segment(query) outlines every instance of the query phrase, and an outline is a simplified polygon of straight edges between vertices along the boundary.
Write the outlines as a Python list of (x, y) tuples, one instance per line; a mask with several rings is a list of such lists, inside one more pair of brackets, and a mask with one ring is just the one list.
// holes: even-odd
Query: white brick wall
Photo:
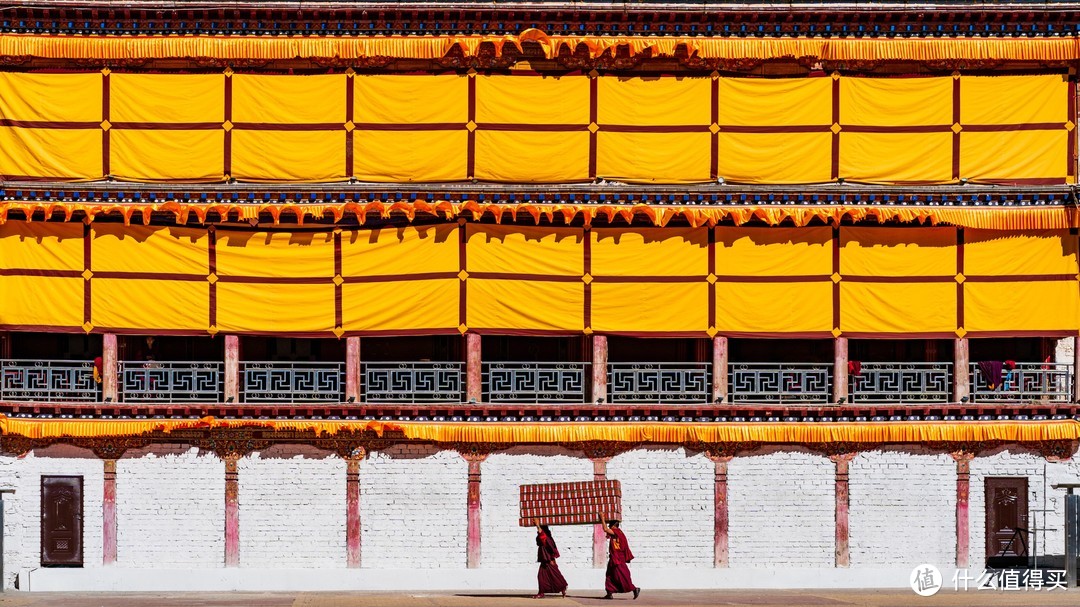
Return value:
[(5, 586), (11, 588), (19, 568), (40, 568), (41, 475), (62, 475), (83, 476), (83, 550), (84, 568), (102, 567), (102, 525), (103, 463), (92, 452), (66, 445), (54, 445), (31, 453), (20, 459), (9, 457), (0, 458), (0, 487), (16, 489), (16, 493), (5, 498)]
[(956, 464), (948, 454), (924, 454), (891, 450), (861, 453), (849, 465), (850, 508), (849, 513), (851, 566), (856, 567), (880, 567), (894, 565), (934, 564), (942, 568), (955, 566), (956, 536), (955, 527)]
[(620, 480), (623, 492), (623, 528), (635, 556), (634, 567), (711, 567), (713, 562), (713, 522), (714, 470), (713, 463), (702, 455), (688, 455), (683, 448), (671, 449), (641, 449), (621, 454), (608, 463), (607, 478)]
[(362, 536), (362, 563), (366, 568), (465, 568), (467, 537), (467, 462), (454, 451), (437, 451), (428, 445), (395, 446), (387, 451), (373, 453), (360, 466)]
[(820, 455), (796, 451), (783, 452), (769, 450), (761, 454), (734, 458), (728, 465), (729, 555), (731, 567), (773, 567), (777, 566), (832, 567), (834, 559), (835, 466), (830, 460)]
[[(482, 568), (530, 566), (536, 562), (535, 532), (533, 528), (518, 527), (519, 503), (519, 486), (523, 484), (584, 481), (593, 479), (593, 463), (579, 454), (575, 455), (555, 447), (526, 448), (522, 447), (490, 455), (481, 465), (482, 541)], [(560, 567), (592, 567), (592, 526), (559, 526), (551, 529), (561, 553)]]
[(279, 445), (238, 461), (240, 562), (243, 567), (308, 568), (344, 568), (346, 564), (346, 463), (336, 455), (304, 445)]
[(153, 568), (222, 567), (224, 562), (224, 462), (213, 454), (184, 446), (157, 445), (127, 452), (117, 463), (117, 565), (122, 567)]

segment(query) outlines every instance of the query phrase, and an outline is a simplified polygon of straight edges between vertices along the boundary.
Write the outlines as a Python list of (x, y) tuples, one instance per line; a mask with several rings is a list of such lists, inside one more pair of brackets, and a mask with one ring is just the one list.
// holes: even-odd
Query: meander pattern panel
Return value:
[(1071, 92), (1075, 84), (1064, 74), (993, 76), (884, 77), (827, 75), (777, 79), (706, 76), (619, 77), (595, 74), (555, 76), (524, 72), (505, 74), (369, 74), (277, 75), (234, 73), (230, 68), (215, 74), (151, 74), (104, 71), (87, 73), (0, 72), (0, 178), (40, 180), (119, 180), (143, 182), (325, 182), (354, 180), (390, 183), (480, 181), (537, 183), (606, 180), (665, 183), (813, 183), (842, 181), (897, 184), (982, 183), (1075, 183), (1075, 104)]
[(469, 331), (516, 334), (732, 335), (769, 336), (928, 336), (1074, 334), (1080, 327), (1080, 295), (1077, 235), (1065, 230), (1004, 231), (955, 228), (827, 227), (789, 228), (560, 228), (458, 223), (373, 229), (285, 228), (279, 230), (135, 226), (97, 222), (89, 224), (7, 222), (0, 229), (0, 327), (14, 330), (272, 334), (302, 336), (453, 334)]

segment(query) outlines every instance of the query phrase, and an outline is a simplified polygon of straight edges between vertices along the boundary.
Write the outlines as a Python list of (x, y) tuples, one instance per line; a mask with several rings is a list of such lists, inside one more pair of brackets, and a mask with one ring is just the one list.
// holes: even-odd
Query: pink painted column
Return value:
[(225, 567), (235, 567), (239, 565), (239, 514), (238, 491), (238, 477), (237, 466), (240, 455), (235, 453), (226, 455), (224, 459), (225, 465)]
[(467, 568), (475, 569), (480, 567), (481, 559), (481, 464), (486, 458), (488, 454), (477, 454), (471, 453), (462, 455), (468, 463), (467, 522)]
[(714, 568), (727, 568), (729, 564), (729, 517), (728, 494), (728, 465), (733, 457), (728, 455), (708, 455), (709, 459), (714, 462)]
[(969, 566), (970, 527), (969, 520), (970, 468), (970, 462), (974, 457), (972, 453), (962, 452), (955, 452), (951, 454), (957, 465), (956, 506), (956, 534), (957, 538), (956, 551), (956, 568), (965, 568)]
[(359, 472), (360, 464), (366, 455), (366, 451), (362, 448), (355, 449), (351, 456), (346, 458), (347, 470), (346, 478), (347, 538), (347, 568), (361, 568), (361, 533)]
[[(593, 546), (593, 568), (604, 568), (606, 565), (607, 553), (607, 538), (600, 524), (594, 525)], [(611, 458), (609, 457), (596, 457), (591, 459), (594, 469), (594, 480), (600, 481), (607, 479), (606, 473), (607, 465)]]
[(239, 367), (240, 355), (239, 336), (235, 335), (228, 335), (224, 336), (225, 354), (224, 379), (224, 394), (226, 402), (240, 402), (239, 394), (240, 376)]
[(959, 403), (970, 396), (970, 362), (969, 343), (967, 338), (956, 338), (954, 344), (954, 351), (953, 388), (954, 402)]
[(103, 542), (103, 565), (114, 564), (117, 559), (117, 528), (116, 505), (116, 459), (104, 459), (103, 516), (102, 538)]
[(481, 335), (474, 333), (465, 333), (466, 351), (466, 400), (480, 403), (483, 399), (482, 368)]
[(848, 395), (848, 363), (849, 359), (848, 346), (848, 339), (844, 337), (836, 337), (834, 340), (834, 362), (833, 385), (833, 402), (837, 403), (842, 399), (847, 399)]
[(592, 397), (593, 401), (599, 403), (607, 401), (607, 375), (608, 353), (608, 342), (606, 336), (594, 334), (591, 338), (592, 340), (592, 359), (591, 363), (592, 373)]
[(726, 400), (728, 392), (728, 383), (729, 349), (728, 338), (724, 336), (715, 336), (712, 341), (712, 390), (711, 399), (713, 403), (718, 404)]
[(835, 465), (835, 547), (834, 566), (840, 568), (850, 566), (849, 540), (850, 536), (849, 527), (849, 464), (856, 454), (852, 453), (830, 455), (830, 459)]
[(345, 395), (346, 401), (355, 403), (361, 401), (361, 370), (360, 337), (346, 337), (346, 388)]
[(118, 356), (117, 335), (112, 333), (107, 333), (103, 335), (102, 374), (102, 394), (103, 400), (114, 402), (118, 402)]

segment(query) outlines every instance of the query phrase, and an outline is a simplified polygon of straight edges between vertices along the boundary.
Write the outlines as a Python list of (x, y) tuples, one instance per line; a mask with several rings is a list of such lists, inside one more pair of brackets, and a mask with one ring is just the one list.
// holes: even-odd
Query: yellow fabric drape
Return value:
[(565, 443), (596, 441), (666, 444), (746, 442), (806, 444), (844, 442), (869, 444), (944, 442), (1032, 442), (1080, 439), (1080, 422), (1073, 420), (1034, 421), (802, 423), (582, 423), (489, 423), (267, 420), (226, 420), (209, 417), (198, 420), (25, 420), (0, 416), (0, 435), (34, 438), (84, 438), (139, 435), (189, 429), (260, 428), (271, 430), (310, 432), (329, 437), (339, 432), (373, 431), (381, 436), (386, 432), (399, 432), (411, 440), (447, 443)]
[(549, 35), (537, 30), (528, 30), (519, 35), (386, 36), (293, 37), (176, 35), (172, 36), (83, 36), (0, 34), (0, 56), (35, 57), (62, 59), (192, 58), (247, 59), (338, 58), (385, 57), (419, 59), (436, 59), (445, 56), (456, 44), (467, 57), (476, 53), (482, 43), (492, 43), (498, 56), (508, 44), (519, 49), (522, 42), (538, 42), (548, 58), (555, 58), (564, 46), (572, 51), (581, 45), (594, 57), (624, 45), (632, 56), (650, 49), (654, 55), (673, 55), (679, 46), (684, 46), (689, 54), (704, 58), (739, 59), (815, 59), (833, 61), (895, 61), (992, 60), (1060, 62), (1076, 60), (1080, 55), (1076, 38), (915, 38), (911, 39), (725, 38), (636, 36), (571, 36)]
[[(207, 228), (120, 225), (16, 222), (0, 225), (0, 326), (57, 330), (193, 331), (304, 335), (456, 333), (468, 331), (682, 335), (747, 334), (819, 336), (839, 332), (857, 336), (1048, 333), (1064, 335), (1080, 331), (1080, 265), (1076, 237), (1067, 230), (963, 230), (952, 227), (678, 227), (592, 228), (447, 223), (374, 229), (267, 229)], [(49, 307), (33, 303), (38, 295), (48, 296)]]
[(0, 136), (0, 176), (13, 179), (98, 180), (107, 177), (144, 182), (218, 182), (230, 179), (253, 182), (438, 182), (475, 180), (520, 183), (585, 182), (601, 179), (638, 183), (816, 183), (845, 181), (889, 184), (981, 182), (1067, 183), (1076, 181), (1070, 151), (1077, 116), (1069, 116), (1070, 80), (1060, 75), (859, 78), (839, 75), (780, 79), (671, 76), (652, 77), (505, 75), (257, 75), (229, 74), (27, 74), (0, 78)]

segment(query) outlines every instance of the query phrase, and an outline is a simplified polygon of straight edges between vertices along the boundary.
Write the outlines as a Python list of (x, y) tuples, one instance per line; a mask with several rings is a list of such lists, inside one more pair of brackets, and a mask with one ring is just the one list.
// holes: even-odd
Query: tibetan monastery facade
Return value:
[[(648, 587), (903, 587), (913, 567), (928, 562), (946, 572), (1061, 557), (1063, 501), (1051, 484), (1077, 481), (1077, 336), (1080, 331), (1080, 217), (1077, 213), (1077, 5), (1061, 3), (1034, 13), (1003, 6), (860, 12), (838, 5), (778, 9), (763, 5), (542, 7), (526, 5), (206, 7), (41, 2), (4, 14), (0, 29), (0, 488), (4, 491), (3, 587), (36, 590), (532, 588), (531, 532), (517, 526), (519, 484), (618, 478), (638, 583)], [(606, 555), (591, 526), (557, 530), (571, 587), (599, 587)]]

